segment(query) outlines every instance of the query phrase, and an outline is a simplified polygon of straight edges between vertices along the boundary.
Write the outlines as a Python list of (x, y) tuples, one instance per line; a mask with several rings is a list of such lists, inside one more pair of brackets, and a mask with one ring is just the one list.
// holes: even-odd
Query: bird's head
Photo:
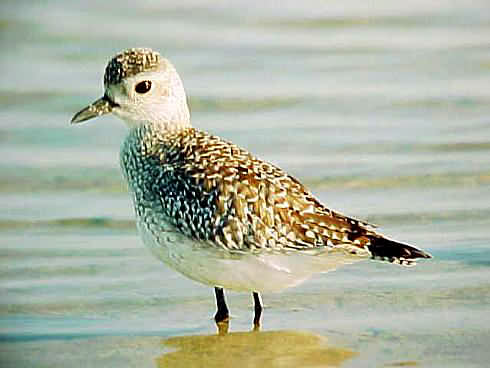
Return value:
[(147, 48), (134, 48), (123, 51), (112, 58), (105, 69), (104, 82), (104, 95), (100, 98), (74, 115), (71, 121), (72, 124), (79, 123), (105, 114), (112, 113), (119, 117), (131, 127), (149, 123), (163, 124), (168, 129), (181, 127), (190, 125), (186, 96), (181, 79), (172, 64), (158, 53)]

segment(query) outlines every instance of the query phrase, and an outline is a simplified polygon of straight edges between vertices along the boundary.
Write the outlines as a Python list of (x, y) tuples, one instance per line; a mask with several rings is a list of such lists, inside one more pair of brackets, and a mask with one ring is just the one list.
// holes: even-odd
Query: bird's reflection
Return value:
[(157, 367), (231, 367), (235, 368), (244, 367), (250, 368), (257, 367), (337, 367), (350, 358), (358, 354), (346, 349), (329, 346), (325, 338), (308, 332), (292, 331), (252, 331), (250, 332), (239, 332), (208, 335), (172, 337), (163, 341), (166, 346), (176, 350), (157, 358)]

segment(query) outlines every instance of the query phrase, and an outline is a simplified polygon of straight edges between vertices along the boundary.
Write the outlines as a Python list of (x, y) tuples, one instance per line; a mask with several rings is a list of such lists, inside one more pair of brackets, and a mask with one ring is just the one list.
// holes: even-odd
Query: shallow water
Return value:
[[(490, 282), (490, 6), (487, 1), (370, 2), (287, 1), (250, 6), (250, 2), (205, 2), (195, 0), (172, 4), (152, 1), (124, 2), (3, 1), (0, 7), (0, 40), (2, 44), (0, 94), (0, 325), (0, 360), (2, 367), (73, 366), (191, 366), (202, 363), (211, 366), (387, 366), (478, 367), (488, 365)], [(218, 338), (211, 317), (215, 309), (212, 290), (187, 280), (154, 260), (137, 237), (130, 202), (118, 170), (118, 148), (126, 128), (113, 117), (105, 117), (74, 128), (67, 123), (75, 112), (102, 94), (102, 75), (107, 59), (119, 50), (134, 46), (151, 46), (173, 60), (184, 81), (188, 94), (194, 125), (224, 137), (281, 166), (308, 184), (323, 202), (340, 211), (378, 224), (385, 233), (432, 252), (434, 259), (409, 269), (365, 261), (315, 278), (282, 294), (264, 294), (265, 307), (263, 333), (250, 333), (252, 315), (250, 295), (230, 293), (227, 300), (232, 312), (231, 334)]]

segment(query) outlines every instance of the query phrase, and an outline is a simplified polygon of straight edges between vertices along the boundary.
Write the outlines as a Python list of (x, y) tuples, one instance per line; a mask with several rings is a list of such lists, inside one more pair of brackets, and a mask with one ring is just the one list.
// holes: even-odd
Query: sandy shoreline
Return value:
[(301, 367), (338, 366), (357, 354), (347, 349), (330, 346), (326, 338), (309, 332), (291, 331), (265, 331), (263, 332), (233, 332), (223, 336), (213, 335), (200, 335), (165, 338), (153, 336), (105, 337), (64, 340), (44, 340), (19, 343), (4, 343), (0, 345), (2, 368), (17, 367), (138, 367), (265, 367)]

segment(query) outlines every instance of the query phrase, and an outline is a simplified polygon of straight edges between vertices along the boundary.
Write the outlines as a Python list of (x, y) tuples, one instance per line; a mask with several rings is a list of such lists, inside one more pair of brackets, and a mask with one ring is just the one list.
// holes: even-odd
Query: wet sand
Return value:
[[(288, 331), (268, 331), (266, 332), (242, 332), (230, 333), (224, 336), (209, 335), (186, 336), (169, 338), (153, 337), (105, 337), (55, 341), (44, 341), (19, 344), (3, 344), (1, 348), (2, 356), (6, 357), (1, 366), (32, 367), (116, 367), (127, 366), (150, 367), (230, 367), (337, 367), (357, 354), (349, 350), (330, 346), (325, 338), (308, 332)], [(39, 354), (40, 350), (49, 351), (49, 354)]]

